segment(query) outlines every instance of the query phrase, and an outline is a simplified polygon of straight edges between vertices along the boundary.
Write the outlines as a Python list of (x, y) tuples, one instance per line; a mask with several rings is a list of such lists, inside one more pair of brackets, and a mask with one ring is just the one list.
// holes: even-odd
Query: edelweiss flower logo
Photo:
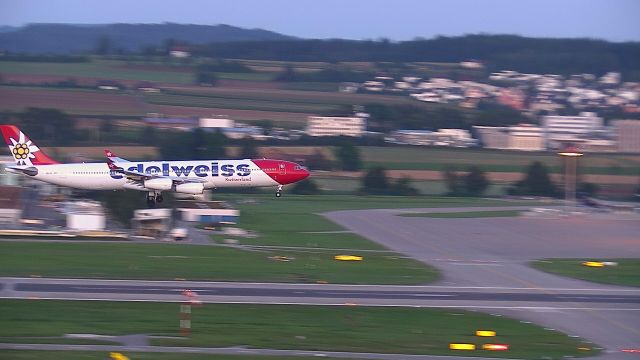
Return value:
[(12, 154), (18, 165), (33, 166), (31, 159), (35, 158), (34, 152), (36, 152), (40, 149), (29, 140), (27, 142), (24, 133), (20, 132), (18, 141), (12, 138), (10, 138), (12, 145), (9, 145)]

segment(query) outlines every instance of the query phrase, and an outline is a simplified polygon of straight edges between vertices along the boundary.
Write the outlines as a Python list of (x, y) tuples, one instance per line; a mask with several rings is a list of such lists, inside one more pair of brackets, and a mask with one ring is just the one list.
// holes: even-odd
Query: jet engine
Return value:
[(175, 186), (175, 192), (179, 193), (192, 194), (196, 195), (198, 194), (202, 194), (204, 190), (204, 184), (200, 183), (183, 183), (185, 184), (180, 184)]
[(143, 183), (145, 188), (153, 190), (165, 191), (166, 190), (171, 190), (173, 185), (173, 181), (171, 179), (167, 178), (152, 178), (154, 179), (145, 180)]

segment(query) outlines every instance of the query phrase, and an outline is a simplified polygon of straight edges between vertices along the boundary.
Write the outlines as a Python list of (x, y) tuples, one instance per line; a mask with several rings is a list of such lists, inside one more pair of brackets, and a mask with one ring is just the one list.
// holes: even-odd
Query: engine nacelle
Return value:
[(151, 190), (146, 188), (142, 185), (137, 183), (126, 183), (121, 186), (125, 189), (128, 189), (142, 191), (148, 191)]
[(185, 184), (180, 184), (175, 186), (175, 192), (180, 193), (191, 194), (195, 195), (200, 194), (202, 194), (204, 190), (204, 184), (200, 183), (183, 183)]
[(155, 190), (163, 191), (167, 190), (171, 190), (173, 185), (173, 181), (171, 179), (167, 178), (154, 178), (149, 180), (145, 180), (143, 183), (145, 188)]

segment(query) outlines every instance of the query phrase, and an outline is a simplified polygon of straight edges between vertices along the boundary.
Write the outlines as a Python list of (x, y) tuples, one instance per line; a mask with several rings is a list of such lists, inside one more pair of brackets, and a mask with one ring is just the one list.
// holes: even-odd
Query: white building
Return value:
[(64, 210), (66, 214), (66, 225), (69, 230), (76, 231), (97, 231), (105, 229), (106, 221), (104, 211), (100, 203), (92, 201), (79, 201), (75, 202), (70, 202), (65, 204)]
[(199, 118), (199, 128), (232, 128), (236, 126), (234, 120), (230, 119), (227, 116), (221, 115), (219, 116), (215, 116), (208, 118)]
[(359, 117), (333, 117), (309, 116), (307, 126), (306, 133), (310, 136), (343, 136), (362, 137), (366, 129), (366, 119)]
[(521, 124), (514, 126), (510, 126), (509, 131), (508, 148), (513, 150), (534, 151), (540, 151), (545, 149), (544, 144), (543, 128), (529, 124)]
[(542, 123), (545, 134), (545, 144), (547, 149), (558, 149), (564, 145), (562, 144), (579, 142), (586, 138), (589, 134), (601, 129), (603, 125), (603, 119), (599, 117), (594, 113), (584, 112), (577, 116), (543, 116)]
[(615, 130), (619, 152), (640, 153), (640, 120), (614, 120), (612, 124)]

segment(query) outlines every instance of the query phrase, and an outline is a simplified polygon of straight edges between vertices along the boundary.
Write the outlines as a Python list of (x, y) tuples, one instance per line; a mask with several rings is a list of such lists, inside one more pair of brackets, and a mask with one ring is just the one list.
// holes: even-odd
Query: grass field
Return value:
[[(245, 346), (252, 348), (266, 348), (287, 349), (448, 355), (459, 354), (448, 349), (449, 342), (470, 342), (480, 345), (488, 341), (473, 335), (477, 329), (492, 329), (499, 335), (489, 341), (497, 343), (507, 343), (512, 348), (506, 352), (477, 351), (466, 355), (533, 359), (542, 357), (558, 359), (564, 356), (595, 355), (597, 350), (575, 338), (531, 324), (503, 317), (459, 310), (441, 310), (418, 308), (394, 308), (350, 306), (305, 306), (218, 304), (207, 304), (192, 311), (192, 335), (187, 339), (153, 339), (153, 345), (214, 347)], [(64, 301), (0, 300), (0, 313), (4, 314), (0, 337), (6, 341), (15, 338), (39, 336), (61, 336), (66, 333), (86, 333), (108, 335), (142, 334), (178, 336), (178, 305), (171, 303), (131, 303)], [(579, 351), (578, 347), (589, 347), (589, 351)]]
[[(437, 278), (437, 273), (434, 269), (410, 259), (401, 258), (391, 253), (365, 253), (365, 260), (357, 263), (336, 261), (332, 257), (345, 252), (324, 250), (304, 251), (289, 250), (247, 251), (223, 247), (169, 244), (87, 243), (33, 243), (3, 242), (0, 247), (1, 276), (36, 276), (51, 277), (145, 279), (175, 279), (225, 281), (290, 282), (317, 282), (365, 284), (369, 283), (390, 284), (426, 284)], [(273, 256), (283, 256), (292, 260), (286, 262), (273, 260)], [(347, 252), (362, 254), (356, 250)]]
[(97, 60), (93, 60), (85, 63), (42, 63), (20, 62), (0, 62), (0, 73), (13, 74), (46, 75), (55, 75), (73, 77), (88, 77), (106, 79), (148, 81), (167, 83), (186, 84), (193, 83), (193, 74), (189, 72), (171, 71), (152, 71), (136, 68), (126, 68), (123, 61), (103, 60)]
[(405, 217), (418, 217), (441, 218), (476, 218), (499, 217), (514, 217), (520, 215), (521, 211), (513, 210), (506, 210), (502, 211), (480, 211), (458, 212), (448, 212), (440, 213), (436, 212), (430, 213), (409, 213), (398, 215)]
[[(242, 245), (257, 245), (271, 247), (264, 251), (249, 251), (217, 246), (199, 246), (184, 244), (94, 243), (29, 243), (7, 242), (0, 243), (0, 276), (27, 276), (107, 278), (172, 279), (177, 278), (209, 280), (297, 282), (325, 281), (332, 283), (424, 284), (435, 280), (439, 274), (432, 268), (383, 249), (378, 245), (351, 233), (341, 232), (342, 228), (317, 214), (327, 211), (345, 209), (424, 207), (487, 206), (513, 204), (495, 200), (430, 197), (295, 196), (288, 194), (279, 200), (271, 194), (237, 196), (220, 194), (216, 197), (231, 201), (241, 212), (239, 227), (255, 232), (258, 236), (254, 238), (245, 238), (217, 235), (213, 238), (219, 242), (229, 239), (237, 240)], [(333, 260), (334, 255), (345, 254), (364, 255), (365, 261), (353, 263)], [(272, 256), (285, 256), (294, 260), (286, 262), (271, 260)]]
[[(600, 283), (628, 286), (640, 287), (640, 259), (545, 259), (532, 262), (531, 265), (536, 269), (559, 275)], [(585, 261), (600, 261), (617, 262), (618, 266), (592, 267), (588, 267), (581, 264)]]
[[(52, 360), (102, 360), (109, 359), (109, 352), (102, 352), (96, 351), (92, 352), (86, 351), (39, 351), (31, 350), (27, 351), (9, 350), (0, 350), (0, 359), (23, 360), (39, 360), (43, 359)], [(184, 353), (153, 353), (131, 352), (120, 352), (131, 360), (282, 360), (282, 357), (266, 356), (234, 355), (196, 354)], [(286, 359), (295, 360), (305, 360), (318, 359), (318, 357), (293, 357), (287, 356)], [(324, 359), (337, 359), (329, 357), (321, 357)]]
[(146, 102), (153, 104), (196, 107), (249, 110), (288, 112), (316, 113), (334, 110), (339, 108), (332, 105), (295, 102), (282, 99), (278, 101), (270, 100), (248, 99), (225, 97), (201, 96), (168, 94), (160, 93), (158, 94), (146, 94), (144, 98)]
[[(102, 360), (109, 359), (109, 352), (104, 352), (96, 351), (92, 352), (86, 351), (39, 351), (31, 350), (27, 351), (11, 350), (0, 350), (0, 359), (23, 360), (39, 360), (43, 359), (52, 360)], [(264, 356), (236, 355), (193, 354), (185, 353), (152, 353), (130, 352), (120, 352), (131, 360), (282, 360), (282, 357)], [(305, 360), (318, 359), (318, 357), (291, 357), (287, 356), (286, 359), (295, 360)], [(337, 358), (323, 357), (323, 359), (335, 359)]]
[[(482, 149), (452, 149), (417, 147), (360, 147), (361, 155), (366, 167), (383, 166), (389, 169), (410, 170), (442, 170), (449, 166), (462, 170), (472, 165), (480, 166), (484, 171), (513, 172), (521, 172), (533, 161), (539, 161), (555, 172), (562, 171), (562, 159), (554, 153), (536, 153), (503, 151)], [(640, 175), (640, 156), (623, 154), (588, 154), (580, 159), (579, 168), (579, 173), (599, 174)]]

